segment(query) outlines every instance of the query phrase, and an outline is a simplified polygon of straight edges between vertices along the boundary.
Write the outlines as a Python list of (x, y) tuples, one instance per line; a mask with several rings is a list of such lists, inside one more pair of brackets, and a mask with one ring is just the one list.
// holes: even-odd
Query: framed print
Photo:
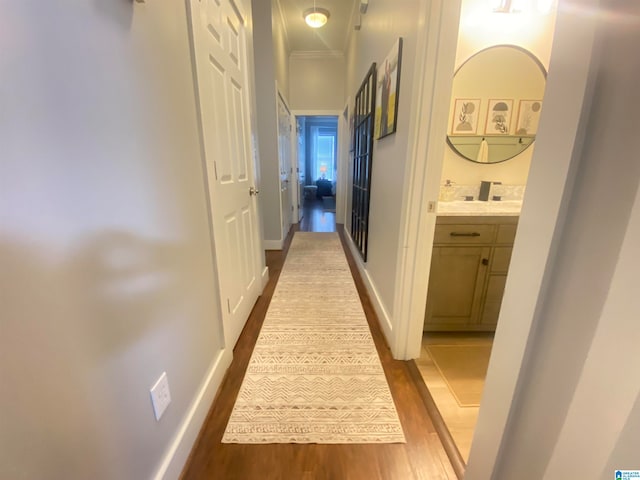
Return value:
[(536, 135), (542, 106), (542, 100), (520, 100), (515, 135)]
[(455, 99), (453, 116), (451, 130), (451, 135), (474, 135), (477, 133), (478, 125), (478, 119), (480, 107), (481, 99)]
[(513, 99), (490, 99), (488, 104), (487, 119), (485, 129), (485, 134), (490, 135), (509, 135), (510, 127), (513, 105)]
[(378, 102), (375, 112), (375, 126), (374, 135), (376, 139), (379, 139), (396, 132), (397, 122), (397, 113), (399, 94), (402, 48), (402, 38), (399, 38), (393, 47), (391, 51), (380, 65), (378, 70), (377, 79), (376, 97)]

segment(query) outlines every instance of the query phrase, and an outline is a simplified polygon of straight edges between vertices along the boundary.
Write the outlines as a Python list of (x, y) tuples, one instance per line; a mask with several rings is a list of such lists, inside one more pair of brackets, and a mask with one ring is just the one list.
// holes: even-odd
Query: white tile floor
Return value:
[(477, 333), (445, 333), (425, 332), (423, 337), (421, 355), (416, 363), (429, 390), (464, 460), (468, 460), (469, 452), (478, 415), (479, 407), (460, 407), (430, 357), (425, 347), (427, 345), (493, 345), (493, 334)]

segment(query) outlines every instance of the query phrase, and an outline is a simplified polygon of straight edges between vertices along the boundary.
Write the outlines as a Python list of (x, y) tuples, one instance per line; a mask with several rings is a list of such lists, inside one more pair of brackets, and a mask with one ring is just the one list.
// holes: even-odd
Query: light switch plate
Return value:
[(171, 399), (167, 375), (164, 371), (150, 391), (152, 403), (156, 420), (160, 420), (164, 412), (170, 403)]

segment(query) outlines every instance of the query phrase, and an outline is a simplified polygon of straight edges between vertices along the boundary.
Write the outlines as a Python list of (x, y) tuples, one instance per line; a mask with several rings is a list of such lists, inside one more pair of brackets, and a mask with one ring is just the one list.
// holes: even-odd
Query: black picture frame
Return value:
[(373, 63), (367, 73), (355, 97), (355, 102), (353, 114), (354, 118), (353, 141), (353, 173), (352, 196), (351, 223), (350, 235), (358, 249), (363, 261), (367, 261), (370, 196), (373, 152), (375, 107), (376, 103), (376, 64)]

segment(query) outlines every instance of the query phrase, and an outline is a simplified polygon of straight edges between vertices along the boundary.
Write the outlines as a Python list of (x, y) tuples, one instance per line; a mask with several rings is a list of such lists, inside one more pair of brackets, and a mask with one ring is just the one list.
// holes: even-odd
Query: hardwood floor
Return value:
[(336, 232), (336, 216), (335, 212), (328, 211), (324, 210), (322, 200), (316, 199), (305, 199), (303, 206), (303, 217), (299, 227), (300, 231), (321, 232)]
[[(417, 384), (412, 378), (408, 363), (394, 360), (378, 325), (378, 321), (354, 262), (346, 245), (343, 230), (338, 228), (363, 307), (394, 398), (407, 440), (406, 444), (347, 445), (322, 445), (280, 444), (258, 445), (224, 444), (220, 442), (282, 267), (293, 233), (288, 238), (282, 251), (267, 251), (267, 261), (270, 271), (270, 281), (256, 304), (234, 350), (234, 359), (211, 409), (182, 475), (182, 479), (239, 479), (245, 480), (260, 479), (331, 480), (456, 479), (455, 474), (427, 412)], [(319, 226), (309, 218), (307, 223), (300, 223), (300, 230)], [(331, 228), (328, 220), (320, 226)], [(335, 231), (335, 215), (333, 215), (333, 228)]]

